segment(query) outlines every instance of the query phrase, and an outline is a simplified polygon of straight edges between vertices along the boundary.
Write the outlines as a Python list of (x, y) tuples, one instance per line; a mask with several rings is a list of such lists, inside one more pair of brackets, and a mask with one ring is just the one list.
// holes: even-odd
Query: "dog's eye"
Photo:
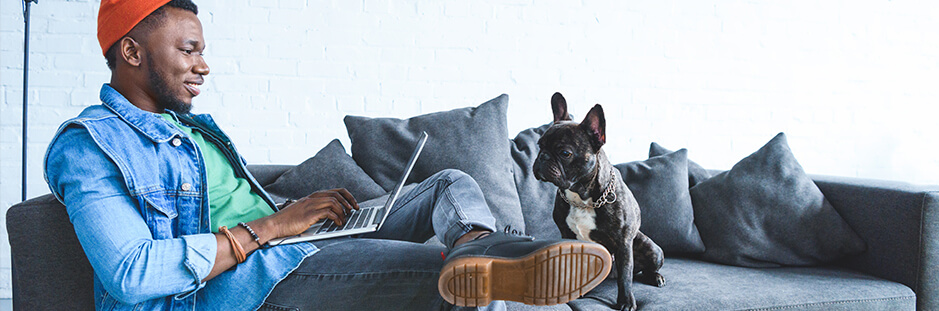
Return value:
[(565, 158), (569, 158), (573, 155), (570, 151), (566, 150), (561, 150), (558, 154)]

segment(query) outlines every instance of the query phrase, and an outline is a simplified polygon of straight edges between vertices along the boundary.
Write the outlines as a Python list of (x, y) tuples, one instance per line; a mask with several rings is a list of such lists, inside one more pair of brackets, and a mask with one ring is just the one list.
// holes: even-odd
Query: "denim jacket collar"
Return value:
[[(104, 84), (101, 89), (100, 94), (100, 99), (105, 107), (111, 110), (130, 125), (139, 131), (145, 136), (151, 140), (158, 143), (167, 142), (175, 136), (181, 134), (180, 130), (172, 125), (163, 121), (159, 115), (141, 109), (129, 102), (124, 96), (114, 89), (108, 84)], [(176, 114), (171, 111), (166, 111), (176, 118)]]

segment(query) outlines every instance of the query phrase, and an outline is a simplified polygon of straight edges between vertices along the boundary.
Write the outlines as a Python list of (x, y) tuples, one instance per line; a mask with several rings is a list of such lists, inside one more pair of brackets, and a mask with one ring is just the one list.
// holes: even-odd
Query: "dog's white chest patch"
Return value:
[[(571, 206), (566, 221), (568, 226), (575, 234), (578, 240), (594, 242), (589, 235), (592, 230), (596, 229), (596, 212), (594, 208), (583, 208)], [(565, 190), (568, 200), (572, 202), (580, 202), (585, 203), (585, 206), (591, 206), (592, 200), (583, 201), (578, 194)]]
[(564, 193), (566, 197), (568, 202), (574, 202), (581, 205), (582, 206), (593, 206), (593, 200), (592, 198), (588, 198), (588, 200), (584, 200), (580, 197), (578, 193), (570, 191), (571, 190), (564, 190)]

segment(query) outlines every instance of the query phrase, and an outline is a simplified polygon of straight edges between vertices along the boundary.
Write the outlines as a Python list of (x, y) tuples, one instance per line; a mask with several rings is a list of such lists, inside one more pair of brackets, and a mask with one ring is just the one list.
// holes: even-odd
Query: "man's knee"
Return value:
[(435, 174), (428, 179), (432, 179), (430, 180), (444, 181), (447, 186), (453, 185), (454, 184), (471, 183), (475, 184), (476, 182), (473, 177), (466, 173), (460, 170), (456, 169), (449, 168), (440, 171)]
[(448, 184), (452, 184), (470, 181), (475, 182), (471, 176), (464, 172), (460, 170), (456, 169), (444, 169), (435, 174), (433, 177), (436, 178), (448, 181)]
[(428, 181), (433, 181), (436, 185), (438, 191), (443, 191), (447, 189), (454, 190), (462, 193), (464, 191), (479, 191), (479, 186), (472, 176), (460, 170), (454, 169), (444, 169), (435, 174), (428, 179)]

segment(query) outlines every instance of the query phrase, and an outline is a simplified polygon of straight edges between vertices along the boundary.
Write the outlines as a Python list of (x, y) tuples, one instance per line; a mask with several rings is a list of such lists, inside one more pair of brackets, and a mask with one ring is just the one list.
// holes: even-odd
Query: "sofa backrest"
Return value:
[(296, 165), (265, 164), (256, 164), (254, 165), (246, 165), (249, 171), (262, 187), (274, 183), (278, 177), (280, 177), (283, 173), (296, 166)]

